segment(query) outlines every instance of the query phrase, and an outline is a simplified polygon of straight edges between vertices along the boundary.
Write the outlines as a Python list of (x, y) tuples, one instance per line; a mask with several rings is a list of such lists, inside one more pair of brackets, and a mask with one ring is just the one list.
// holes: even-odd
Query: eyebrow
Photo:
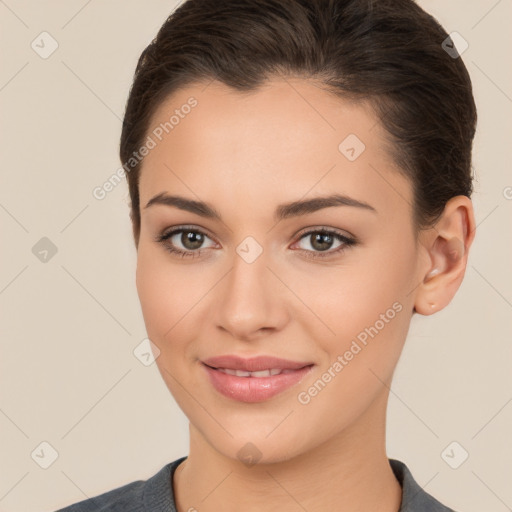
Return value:
[[(345, 195), (337, 194), (327, 196), (295, 201), (279, 205), (276, 209), (274, 215), (274, 219), (278, 221), (315, 212), (324, 208), (344, 206), (356, 207), (377, 213), (376, 209), (367, 203), (355, 199)], [(220, 213), (208, 203), (189, 199), (182, 196), (174, 195), (169, 195), (163, 192), (150, 199), (144, 209), (156, 204), (170, 206), (193, 213), (205, 218), (222, 221)]]

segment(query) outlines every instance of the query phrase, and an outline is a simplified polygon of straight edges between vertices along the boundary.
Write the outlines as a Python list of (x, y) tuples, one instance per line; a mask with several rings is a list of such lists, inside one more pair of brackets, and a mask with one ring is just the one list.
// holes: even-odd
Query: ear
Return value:
[(421, 260), (427, 262), (420, 267), (420, 284), (416, 289), (414, 311), (424, 315), (429, 315), (442, 309), (449, 304), (462, 282), (466, 269), (469, 249), (473, 241), (476, 228), (472, 202), (468, 197), (462, 195), (451, 198), (446, 204), (442, 215), (433, 227), (420, 234), (421, 244), (426, 253), (426, 257)]

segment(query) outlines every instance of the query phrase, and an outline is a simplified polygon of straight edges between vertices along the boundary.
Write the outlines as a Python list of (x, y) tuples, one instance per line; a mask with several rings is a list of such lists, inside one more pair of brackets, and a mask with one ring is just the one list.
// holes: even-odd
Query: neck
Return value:
[(385, 449), (385, 419), (388, 393), (383, 393), (357, 421), (325, 442), (288, 460), (247, 466), (239, 460), (226, 456), (215, 449), (196, 428), (190, 425), (190, 453), (186, 460), (176, 469), (173, 479), (174, 494), (178, 512), (198, 510), (202, 512), (212, 512), (220, 510), (231, 512), (242, 510), (246, 512), (266, 511), (295, 512), (302, 509), (311, 512), (330, 510), (346, 512), (377, 510), (381, 512), (399, 512), (402, 495), (402, 489), (391, 468)]

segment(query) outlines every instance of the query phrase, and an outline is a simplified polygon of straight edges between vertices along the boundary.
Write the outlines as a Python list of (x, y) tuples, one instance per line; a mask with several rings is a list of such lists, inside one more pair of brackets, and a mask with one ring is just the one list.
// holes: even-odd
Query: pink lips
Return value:
[[(244, 402), (259, 402), (269, 399), (300, 382), (315, 364), (308, 362), (297, 362), (271, 356), (262, 356), (247, 358), (231, 355), (212, 357), (201, 362), (206, 371), (212, 384), (218, 392), (229, 398)], [(249, 372), (255, 372), (273, 369), (285, 370), (285, 373), (263, 377), (230, 375), (218, 369), (239, 370)]]

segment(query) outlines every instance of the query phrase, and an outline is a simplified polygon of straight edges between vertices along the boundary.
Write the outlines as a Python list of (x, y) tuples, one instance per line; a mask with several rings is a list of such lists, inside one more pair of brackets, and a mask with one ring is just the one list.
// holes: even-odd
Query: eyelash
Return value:
[[(299, 241), (309, 235), (316, 234), (330, 235), (340, 242), (344, 242), (337, 249), (329, 251), (312, 251), (304, 249), (298, 249), (302, 252), (306, 253), (305, 256), (312, 259), (325, 258), (332, 257), (333, 255), (343, 253), (347, 248), (357, 244), (357, 240), (346, 236), (337, 231), (325, 228), (319, 228), (299, 233), (298, 238)], [(186, 232), (198, 233), (206, 237), (210, 238), (203, 230), (190, 226), (179, 226), (181, 227), (160, 234), (155, 238), (156, 242), (161, 243), (168, 252), (181, 258), (188, 257), (194, 258), (199, 257), (207, 249), (200, 249), (193, 251), (185, 251), (178, 249), (174, 246), (168, 244), (167, 241), (175, 235), (179, 233)]]

